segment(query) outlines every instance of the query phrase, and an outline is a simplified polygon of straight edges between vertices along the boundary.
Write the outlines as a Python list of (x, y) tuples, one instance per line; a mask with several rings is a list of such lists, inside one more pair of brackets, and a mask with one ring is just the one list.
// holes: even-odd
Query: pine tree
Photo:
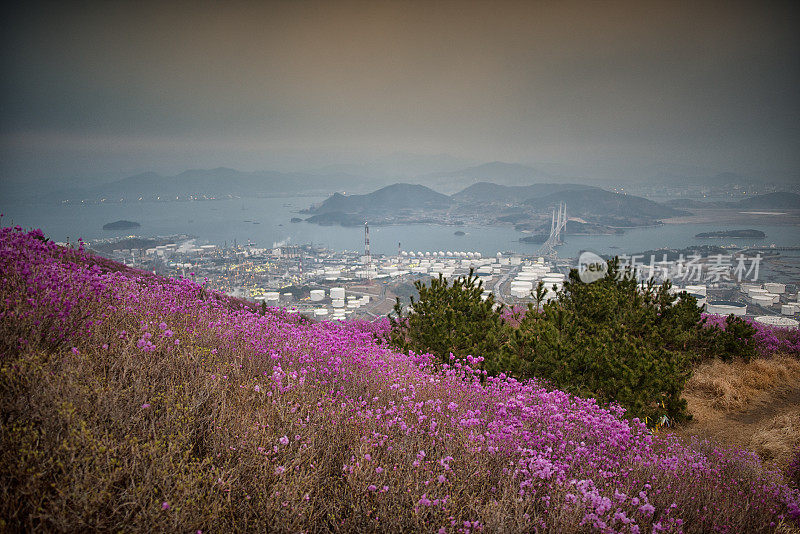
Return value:
[(627, 409), (630, 415), (657, 421), (665, 416), (670, 420), (687, 419), (686, 404), (680, 397), (683, 385), (688, 377), (690, 360), (686, 353), (677, 349), (689, 342), (702, 326), (702, 318), (693, 298), (685, 294), (677, 297), (669, 292), (669, 284), (658, 286), (650, 282), (640, 284), (628, 273), (620, 273), (617, 260), (609, 262), (609, 271), (605, 278), (589, 284), (581, 282), (576, 271), (572, 271), (556, 299), (544, 304), (540, 313), (531, 305), (517, 331), (510, 338), (504, 350), (517, 361), (518, 376), (545, 379), (553, 386), (585, 397), (595, 397), (600, 403), (617, 402)]
[(404, 315), (401, 300), (397, 299), (394, 309), (394, 317), (390, 318), (393, 328), (391, 336), (392, 343), (402, 349), (435, 354), (443, 363), (450, 363), (450, 353), (457, 357), (476, 356), (484, 357), (483, 368), (492, 374), (500, 369), (499, 357), (504, 339), (506, 326), (491, 294), (485, 301), (481, 297), (483, 290), (482, 284), (470, 269), (469, 276), (454, 278), (451, 284), (441, 275), (427, 285), (418, 280), (415, 284), (419, 299), (412, 298), (408, 313)]

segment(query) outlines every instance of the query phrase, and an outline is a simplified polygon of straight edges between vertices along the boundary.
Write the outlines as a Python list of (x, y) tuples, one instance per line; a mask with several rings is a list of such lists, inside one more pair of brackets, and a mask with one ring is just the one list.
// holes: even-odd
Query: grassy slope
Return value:
[(203, 294), (198, 286), (127, 271), (113, 273), (119, 266), (5, 233), (0, 241), (0, 362), (0, 527), (11, 530), (228, 531), (232, 530), (327, 531), (529, 531), (537, 526), (552, 531), (583, 531), (602, 527), (625, 532), (654, 527), (700, 532), (715, 528), (770, 532), (792, 528), (779, 517), (797, 498), (753, 457), (700, 444), (693, 449), (648, 435), (641, 425), (630, 423), (588, 401), (514, 381), (481, 379), (461, 362), (447, 370), (432, 369), (428, 358), (403, 356), (373, 343), (369, 329), (356, 325), (302, 324), (277, 312), (261, 318), (235, 302)]

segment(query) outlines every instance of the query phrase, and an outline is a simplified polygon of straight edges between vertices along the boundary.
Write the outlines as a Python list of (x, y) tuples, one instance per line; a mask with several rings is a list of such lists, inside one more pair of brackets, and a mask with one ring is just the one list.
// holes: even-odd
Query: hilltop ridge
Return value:
[(5, 527), (14, 530), (239, 530), (363, 532), (453, 530), (469, 523), (469, 530), (505, 531), (655, 528), (696, 532), (718, 529), (776, 531), (793, 514), (800, 516), (800, 497), (754, 457), (741, 451), (693, 449), (665, 436), (652, 435), (640, 421), (626, 419), (622, 409), (542, 387), (539, 383), (484, 375), (479, 355), (436, 365), (430, 354), (401, 353), (384, 344), (387, 324), (323, 322), (313, 323), (276, 309), (257, 310), (186, 280), (171, 280), (138, 271), (51, 242), (39, 231), (0, 228), (1, 304), (0, 441), (0, 506)]

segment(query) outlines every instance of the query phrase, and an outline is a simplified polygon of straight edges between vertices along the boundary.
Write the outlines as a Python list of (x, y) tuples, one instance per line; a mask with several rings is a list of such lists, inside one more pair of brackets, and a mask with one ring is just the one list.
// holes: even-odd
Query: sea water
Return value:
[[(31, 203), (0, 204), (3, 226), (19, 225), (25, 228), (41, 228), (52, 240), (76, 242), (79, 237), (89, 241), (102, 238), (136, 235), (146, 237), (175, 234), (188, 234), (198, 237), (198, 243), (232, 244), (235, 239), (239, 244), (253, 243), (262, 248), (281, 243), (322, 245), (334, 250), (364, 250), (364, 227), (320, 226), (304, 222), (290, 223), (292, 217), (308, 217), (299, 211), (322, 201), (324, 197), (289, 197), (284, 198), (253, 198), (207, 201), (43, 204)], [(622, 235), (565, 236), (565, 244), (557, 248), (560, 257), (575, 257), (584, 249), (603, 254), (630, 254), (661, 247), (680, 248), (700, 244), (716, 244), (800, 246), (800, 233), (796, 226), (769, 224), (769, 216), (765, 216), (763, 225), (670, 224), (626, 230)], [(511, 251), (533, 255), (541, 245), (518, 242), (525, 235), (508, 226), (450, 226), (430, 224), (370, 226), (371, 251), (375, 254), (395, 255), (399, 249), (418, 251), (475, 251), (485, 255)], [(750, 227), (766, 233), (765, 239), (695, 239), (697, 233)], [(142, 227), (131, 230), (107, 231), (102, 229), (104, 224), (123, 219), (139, 222)], [(465, 232), (464, 236), (454, 235), (457, 230)]]

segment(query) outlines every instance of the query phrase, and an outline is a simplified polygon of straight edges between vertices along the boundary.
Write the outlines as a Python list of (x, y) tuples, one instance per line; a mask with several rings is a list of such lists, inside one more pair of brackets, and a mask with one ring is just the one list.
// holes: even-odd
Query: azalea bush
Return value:
[(625, 417), (624, 409), (543, 387), (538, 381), (487, 376), (480, 355), (443, 360), (429, 353), (400, 352), (378, 341), (386, 327), (360, 322), (308, 322), (269, 307), (266, 313), (185, 280), (168, 280), (129, 269), (39, 239), (41, 234), (0, 228), (0, 526), (7, 531), (56, 530), (362, 532), (598, 531), (607, 532), (772, 532), (784, 529), (800, 503), (800, 495), (752, 454), (652, 434), (642, 422)]
[(800, 356), (800, 330), (796, 328), (785, 328), (762, 324), (748, 317), (739, 317), (730, 316), (726, 317), (708, 314), (704, 316), (707, 326), (718, 328), (724, 331), (728, 329), (731, 322), (738, 324), (744, 323), (752, 330), (753, 350), (761, 356), (767, 356), (777, 353), (782, 353), (796, 356)]
[(787, 477), (791, 485), (792, 485), (796, 488), (800, 489), (800, 448), (799, 446), (795, 452), (792, 460), (787, 468)]

